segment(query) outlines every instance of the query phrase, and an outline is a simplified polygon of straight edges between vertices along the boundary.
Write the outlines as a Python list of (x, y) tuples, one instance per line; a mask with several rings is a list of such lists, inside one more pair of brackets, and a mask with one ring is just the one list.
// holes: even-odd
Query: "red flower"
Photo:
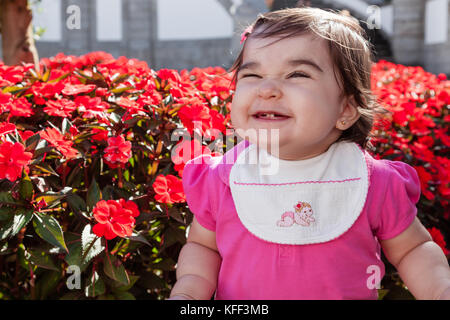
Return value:
[(29, 130), (24, 130), (26, 131), (19, 131), (19, 133), (23, 141), (25, 141), (32, 136), (36, 134), (34, 132)]
[(8, 103), (12, 101), (12, 99), (11, 101), (12, 95), (9, 93), (3, 93), (1, 90), (0, 92), (0, 104), (2, 104), (3, 105)]
[(440, 73), (439, 75), (438, 73), (438, 77), (439, 81), (443, 81), (447, 79), (446, 75), (444, 73)]
[(137, 102), (126, 97), (124, 97), (117, 100), (117, 104), (127, 110), (130, 115), (135, 114), (140, 112), (144, 112), (143, 105), (140, 104), (141, 100), (137, 100), (140, 102)]
[(197, 139), (187, 140), (183, 140), (176, 145), (172, 150), (171, 159), (174, 164), (174, 168), (178, 173), (181, 178), (182, 176), (185, 164), (190, 160), (195, 158), (203, 154), (214, 156), (219, 155), (214, 152), (211, 153), (210, 149), (207, 147), (202, 145)]
[(74, 102), (70, 100), (62, 98), (63, 99), (55, 100), (50, 100), (46, 102), (46, 106), (43, 110), (49, 115), (53, 116), (66, 117), (70, 117), (72, 116), (72, 112), (76, 109), (76, 106)]
[(14, 100), (9, 104), (9, 108), (10, 116), (17, 116), (30, 117), (33, 113), (32, 107), (31, 103), (28, 102), (26, 98), (22, 97), (21, 98)]
[(161, 95), (156, 91), (149, 91), (151, 92), (146, 92), (139, 97), (136, 102), (140, 104), (141, 106), (148, 105), (159, 105), (162, 99)]
[(44, 105), (46, 100), (44, 98), (50, 99), (54, 98), (56, 94), (60, 94), (63, 88), (64, 88), (64, 84), (61, 82), (57, 82), (53, 83), (47, 82), (41, 83), (43, 82), (35, 82), (27, 92), (28, 93), (33, 95), (35, 104)]
[(56, 147), (56, 149), (62, 153), (65, 158), (70, 159), (74, 158), (78, 155), (78, 151), (72, 147), (73, 143), (70, 141), (65, 139), (64, 135), (63, 135), (56, 129), (52, 128), (48, 128), (39, 133), (42, 139), (45, 139), (47, 142)]
[(72, 84), (66, 84), (66, 85), (62, 91), (63, 94), (68, 95), (77, 95), (81, 93), (86, 93), (90, 92), (96, 88), (96, 85)]
[(421, 188), (422, 193), (427, 199), (432, 200), (436, 197), (435, 196), (428, 188), (428, 182), (432, 180), (432, 176), (424, 167), (420, 166), (416, 166), (413, 168), (415, 168), (418, 174), (420, 180)]
[(104, 112), (108, 109), (109, 105), (105, 102), (100, 99), (102, 98), (96, 97), (92, 98), (88, 96), (77, 96), (74, 101), (78, 106), (78, 111), (83, 114), (83, 118), (91, 118), (98, 117), (96, 118), (102, 117)]
[(135, 217), (139, 216), (140, 213), (137, 205), (132, 201), (126, 201), (124, 198), (117, 201), (113, 200), (107, 200), (109, 201), (102, 200), (97, 203), (93, 210), (93, 216), (98, 223), (92, 229), (93, 233), (100, 237), (104, 236), (106, 240), (111, 240), (117, 236), (122, 237), (132, 236), (132, 230), (135, 224)]
[(10, 86), (22, 81), (24, 77), (25, 72), (29, 69), (31, 69), (29, 67), (21, 66), (7, 66), (2, 64), (4, 63), (1, 63), (0, 68), (0, 85), (1, 87), (6, 86)]
[(28, 152), (25, 152), (25, 147), (21, 143), (17, 142), (13, 144), (12, 142), (6, 141), (0, 145), (0, 179), (7, 179), (13, 182), (17, 180), (17, 178), (21, 176), (23, 168), (28, 173), (28, 165), (32, 157), (32, 153)]
[(155, 200), (161, 203), (183, 203), (186, 201), (184, 192), (183, 190), (182, 181), (178, 178), (172, 175), (162, 176), (164, 175), (159, 175), (155, 180), (153, 184), (153, 188), (156, 193)]
[(124, 167), (131, 157), (132, 153), (131, 152), (131, 142), (125, 140), (123, 136), (119, 136), (117, 137), (112, 137), (108, 138), (108, 147), (103, 151), (105, 152), (104, 157), (105, 162), (113, 169), (119, 166)]
[(7, 123), (0, 123), (0, 136), (6, 134), (10, 133), (15, 131), (16, 127), (13, 123), (5, 122)]
[(212, 125), (212, 121), (211, 116), (209, 111), (210, 109), (204, 105), (200, 104), (194, 104), (190, 105), (185, 105), (178, 111), (178, 115), (180, 119), (184, 126), (189, 132), (192, 136), (194, 129), (199, 129), (202, 131), (198, 134), (204, 135), (208, 129), (210, 129)]
[(181, 79), (177, 71), (172, 69), (160, 69), (157, 73), (158, 77), (162, 80), (171, 80), (174, 82), (180, 82), (181, 80)]
[(94, 141), (106, 141), (108, 138), (108, 131), (105, 129), (93, 128), (91, 132), (92, 132), (93, 136), (90, 138)]
[(448, 255), (450, 252), (446, 247), (446, 243), (442, 234), (440, 230), (434, 227), (430, 228), (427, 228), (434, 242), (440, 246), (443, 251), (445, 255)]

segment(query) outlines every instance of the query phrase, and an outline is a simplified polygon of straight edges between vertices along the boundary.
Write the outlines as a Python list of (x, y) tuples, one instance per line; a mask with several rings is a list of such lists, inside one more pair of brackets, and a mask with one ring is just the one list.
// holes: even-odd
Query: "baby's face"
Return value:
[[(275, 38), (260, 39), (251, 37), (246, 41), (242, 65), (238, 72), (236, 90), (231, 109), (231, 118), (234, 128), (243, 130), (274, 129), (279, 129), (279, 141), (269, 141), (269, 145), (279, 144), (279, 158), (289, 160), (296, 160), (310, 158), (325, 152), (332, 143), (337, 140), (343, 129), (339, 129), (341, 118), (347, 108), (346, 99), (340, 99), (340, 88), (335, 77), (327, 43), (322, 39), (306, 34), (297, 37), (285, 39), (274, 42)], [(251, 142), (256, 143), (253, 138), (248, 138)]]

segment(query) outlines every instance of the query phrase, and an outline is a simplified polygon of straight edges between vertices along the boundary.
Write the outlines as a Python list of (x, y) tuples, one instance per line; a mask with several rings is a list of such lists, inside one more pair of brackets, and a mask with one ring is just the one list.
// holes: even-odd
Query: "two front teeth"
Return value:
[(273, 113), (259, 113), (255, 115), (257, 116), (255, 117), (262, 118), (273, 119), (281, 117), (286, 117), (286, 116)]

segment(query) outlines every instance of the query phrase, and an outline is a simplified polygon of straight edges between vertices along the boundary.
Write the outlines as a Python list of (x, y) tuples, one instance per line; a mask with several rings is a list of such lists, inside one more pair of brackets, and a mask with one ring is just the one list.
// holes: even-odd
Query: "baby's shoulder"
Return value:
[(396, 176), (404, 176), (417, 175), (416, 170), (410, 165), (404, 162), (400, 161), (396, 161), (384, 159), (376, 159), (370, 155), (366, 150), (365, 152), (365, 156), (370, 173), (372, 177), (384, 179), (387, 178), (393, 178)]
[(409, 192), (416, 193), (416, 191), (420, 192), (420, 181), (416, 170), (410, 165), (401, 161), (395, 161), (384, 159), (374, 159), (366, 150), (365, 155), (367, 163), (369, 169), (371, 190), (374, 191), (381, 189), (383, 190), (390, 189), (406, 188)]
[(229, 186), (229, 177), (231, 169), (240, 153), (248, 146), (248, 141), (242, 141), (222, 155), (214, 156), (208, 154), (204, 154), (188, 161), (185, 166), (183, 172), (183, 184), (187, 187), (193, 184), (200, 184), (198, 183), (208, 184), (210, 188), (218, 187), (222, 184)]

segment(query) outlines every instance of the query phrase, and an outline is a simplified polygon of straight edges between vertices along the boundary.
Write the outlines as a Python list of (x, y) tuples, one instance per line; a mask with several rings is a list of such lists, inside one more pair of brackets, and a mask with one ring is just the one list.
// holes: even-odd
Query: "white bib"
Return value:
[(235, 206), (240, 220), (250, 233), (263, 240), (281, 244), (307, 244), (322, 243), (335, 239), (347, 231), (354, 223), (359, 216), (364, 206), (368, 190), (368, 168), (363, 152), (356, 143), (344, 142), (334, 143), (324, 154), (306, 160), (292, 161), (282, 160), (271, 155), (263, 149), (258, 149), (256, 145), (252, 144), (239, 155), (230, 172), (230, 187)]

